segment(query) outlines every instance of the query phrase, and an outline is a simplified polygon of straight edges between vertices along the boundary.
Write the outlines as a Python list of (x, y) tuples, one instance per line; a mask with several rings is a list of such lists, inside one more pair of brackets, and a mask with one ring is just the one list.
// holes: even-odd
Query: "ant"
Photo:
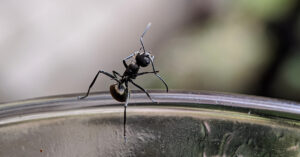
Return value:
[[(143, 42), (143, 38), (146, 33), (150, 27), (152, 23), (148, 23), (148, 24), (140, 38), (141, 47), (140, 50), (133, 53), (127, 57), (123, 59), (123, 63), (126, 69), (124, 73), (122, 75), (115, 71), (112, 71), (113, 74), (111, 74), (101, 70), (97, 73), (95, 77), (91, 83), (85, 96), (81, 97), (79, 97), (79, 99), (83, 99), (87, 97), (88, 97), (90, 90), (93, 86), (97, 78), (100, 73), (105, 75), (116, 81), (117, 83), (111, 85), (110, 88), (110, 92), (113, 98), (118, 101), (121, 102), (125, 102), (124, 107), (124, 138), (126, 142), (126, 109), (128, 105), (128, 101), (130, 97), (130, 93), (128, 88), (128, 84), (129, 82), (144, 92), (151, 101), (154, 102), (154, 101), (146, 90), (134, 82), (132, 81), (137, 78), (136, 77), (147, 74), (151, 74), (151, 73), (157, 76), (164, 84), (166, 88), (166, 92), (168, 92), (168, 86), (164, 80), (157, 74), (160, 71), (156, 71), (153, 63), (154, 57), (150, 52), (145, 51), (144, 45)], [(144, 72), (138, 73), (140, 67), (146, 67), (151, 64), (152, 66), (153, 71), (149, 72)], [(134, 62), (133, 60), (129, 65), (125, 61), (133, 57), (134, 58)], [(141, 52), (139, 51), (144, 50)]]

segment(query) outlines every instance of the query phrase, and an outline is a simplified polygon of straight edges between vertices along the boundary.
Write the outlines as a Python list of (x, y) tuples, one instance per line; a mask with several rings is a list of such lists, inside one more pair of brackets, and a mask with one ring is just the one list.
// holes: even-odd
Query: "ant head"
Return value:
[(154, 56), (153, 56), (148, 52), (144, 52), (146, 53), (138, 53), (135, 58), (136, 60), (136, 62), (139, 66), (146, 67), (150, 64), (151, 60), (153, 63)]

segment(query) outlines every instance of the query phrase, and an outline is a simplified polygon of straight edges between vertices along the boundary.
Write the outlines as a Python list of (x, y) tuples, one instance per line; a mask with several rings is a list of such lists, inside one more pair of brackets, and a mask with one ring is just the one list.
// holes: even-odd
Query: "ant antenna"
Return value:
[(150, 27), (151, 25), (151, 23), (149, 22), (144, 31), (142, 35), (141, 36), (140, 40), (142, 47), (142, 48), (145, 53), (145, 50), (143, 42), (143, 38), (146, 33)]

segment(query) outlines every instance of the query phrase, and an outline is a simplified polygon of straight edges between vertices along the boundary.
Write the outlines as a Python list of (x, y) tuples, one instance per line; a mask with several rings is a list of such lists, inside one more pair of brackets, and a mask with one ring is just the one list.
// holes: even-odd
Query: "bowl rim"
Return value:
[[(215, 107), (217, 106), (246, 109), (250, 112), (253, 110), (261, 110), (274, 112), (287, 113), (300, 116), (300, 103), (296, 102), (277, 99), (264, 97), (240, 94), (206, 91), (194, 91), (172, 90), (167, 93), (162, 90), (147, 90), (156, 103), (152, 103), (147, 96), (142, 91), (132, 90), (130, 96), (129, 105), (137, 105), (146, 104), (150, 105), (173, 104), (179, 105), (180, 104), (193, 104), (194, 106), (201, 105), (210, 105)], [(0, 104), (0, 120), (3, 119), (14, 116), (19, 116), (36, 113), (46, 112), (65, 111), (69, 110), (89, 108), (105, 106), (118, 106), (123, 107), (122, 103), (113, 99), (108, 91), (101, 92), (93, 92), (86, 99), (78, 100), (78, 96), (84, 95), (84, 93), (80, 93), (60, 95), (42, 97), (24, 100), (5, 103)]]

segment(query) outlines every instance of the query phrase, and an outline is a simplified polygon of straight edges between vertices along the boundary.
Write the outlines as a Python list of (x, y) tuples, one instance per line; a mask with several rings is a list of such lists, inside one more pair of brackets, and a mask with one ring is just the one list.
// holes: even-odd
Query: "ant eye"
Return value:
[(148, 57), (144, 57), (144, 62), (147, 64), (151, 63), (150, 62), (150, 58)]

